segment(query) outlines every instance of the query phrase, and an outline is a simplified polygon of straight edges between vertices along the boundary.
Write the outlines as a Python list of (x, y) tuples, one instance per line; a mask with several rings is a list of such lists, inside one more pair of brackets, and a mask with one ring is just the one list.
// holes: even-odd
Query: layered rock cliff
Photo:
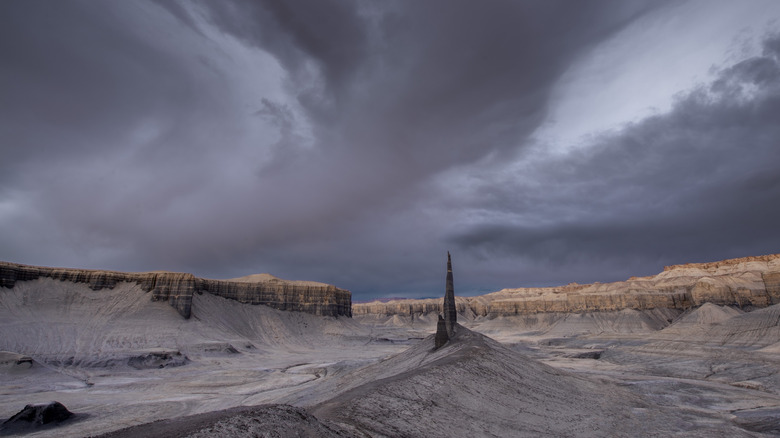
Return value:
[[(744, 307), (765, 307), (780, 302), (780, 254), (724, 260), (719, 262), (668, 266), (658, 275), (646, 277), (633, 277), (626, 281), (613, 283), (580, 285), (575, 283), (560, 287), (506, 289), (485, 295), (472, 297), (456, 297), (456, 305), (458, 313), (469, 316), (481, 316), (490, 318), (511, 315), (556, 312), (567, 313), (634, 309), (638, 310), (660, 308), (686, 309), (706, 303)], [(395, 300), (387, 302), (373, 302), (353, 305), (353, 315), (415, 315), (436, 314), (441, 312), (442, 299), (426, 299), (422, 300)]]
[(248, 304), (261, 304), (280, 310), (297, 311), (326, 316), (351, 316), (351, 292), (323, 283), (300, 281), (286, 281), (267, 274), (263, 274), (228, 280), (216, 280), (199, 278), (187, 273), (161, 272), (128, 273), (111, 271), (40, 267), (4, 262), (0, 262), (0, 287), (13, 288), (17, 282), (29, 281), (41, 278), (50, 278), (62, 281), (87, 284), (92, 290), (113, 289), (119, 282), (131, 282), (140, 285), (142, 289), (150, 293), (150, 299), (156, 301), (166, 301), (185, 318), (190, 318), (193, 294), (208, 293)]

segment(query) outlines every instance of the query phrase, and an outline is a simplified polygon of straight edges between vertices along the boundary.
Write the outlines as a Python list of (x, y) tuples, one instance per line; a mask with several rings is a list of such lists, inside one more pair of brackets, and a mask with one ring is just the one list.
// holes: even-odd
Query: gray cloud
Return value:
[(616, 132), (600, 135), (585, 147), (565, 157), (549, 157), (538, 163), (526, 180), (485, 184), (476, 191), (472, 207), (510, 214), (535, 209), (533, 220), (554, 218), (539, 226), (532, 221), (487, 222), (467, 227), (452, 235), (452, 242), (463, 248), (500, 257), (518, 257), (531, 266), (558, 265), (579, 267), (570, 280), (593, 281), (605, 276), (605, 268), (596, 268), (607, 260), (612, 280), (623, 278), (639, 267), (645, 275), (658, 270), (661, 265), (777, 252), (780, 188), (780, 151), (777, 140), (780, 136), (780, 74), (776, 35), (765, 38), (763, 54), (719, 70), (712, 82), (679, 96), (671, 111), (630, 124)]
[(132, 270), (171, 269), (220, 278), (267, 271), (283, 277), (327, 281), (353, 290), (358, 298), (374, 295), (427, 295), (441, 287), (442, 254), (454, 247), (461, 292), (527, 284), (603, 278), (656, 269), (659, 263), (769, 251), (770, 222), (777, 217), (776, 148), (771, 147), (777, 115), (777, 39), (767, 39), (763, 54), (721, 70), (712, 82), (680, 97), (673, 110), (598, 137), (589, 145), (565, 157), (548, 155), (531, 137), (546, 117), (557, 79), (599, 44), (667, 3), (611, 1), (565, 2), (447, 2), (237, 1), (217, 2), (0, 2), (0, 87), (4, 90), (0, 108), (0, 225), (11, 232), (0, 234), (0, 258), (24, 263)]
[(648, 7), (638, 4), (609, 2), (547, 2), (540, 4), (498, 1), (489, 7), (471, 2), (448, 2), (446, 8), (435, 2), (360, 5), (339, 2), (238, 2), (229, 8), (206, 1), (209, 19), (225, 31), (274, 54), (286, 68), (298, 98), (319, 130), (320, 146), (340, 160), (356, 155), (362, 166), (408, 168), (406, 177), (417, 179), (458, 163), (468, 163), (500, 150), (509, 151), (542, 120), (550, 87), (572, 60), (601, 39), (620, 28)]

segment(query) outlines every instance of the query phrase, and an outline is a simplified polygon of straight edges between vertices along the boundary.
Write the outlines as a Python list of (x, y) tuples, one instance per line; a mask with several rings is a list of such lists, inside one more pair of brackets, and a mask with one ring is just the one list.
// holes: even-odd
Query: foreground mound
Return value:
[(658, 405), (624, 387), (608, 381), (597, 381), (550, 367), (510, 349), (482, 335), (457, 325), (456, 334), (446, 345), (433, 351), (434, 338), (430, 336), (400, 354), (354, 371), (327, 379), (280, 400), (284, 404), (234, 409), (154, 423), (109, 434), (113, 437), (136, 436), (246, 436), (249, 431), (261, 431), (263, 436), (345, 436), (398, 437), (505, 436), (519, 437), (556, 436), (598, 437), (605, 436), (754, 436), (719, 412), (671, 405)]
[[(687, 413), (652, 405), (626, 389), (610, 383), (592, 381), (546, 365), (507, 348), (487, 337), (459, 326), (456, 336), (441, 349), (433, 351), (433, 336), (429, 337), (399, 355), (324, 384), (318, 392), (338, 392), (335, 397), (312, 406), (309, 411), (322, 420), (327, 420), (347, 430), (356, 430), (375, 437), (433, 436), (638, 436), (643, 430), (662, 435), (684, 433), (688, 436), (706, 436), (717, 431), (732, 430), (736, 437), (744, 432), (727, 423), (714, 424), (712, 420), (697, 413)], [(316, 400), (317, 395), (310, 395), (308, 400), (297, 400), (305, 405)], [(338, 393), (340, 387), (347, 387), (345, 391)]]
[[(354, 427), (373, 436), (605, 436), (627, 433), (640, 427), (643, 404), (639, 398), (617, 387), (597, 384), (524, 357), (488, 338), (459, 326), (455, 337), (444, 347), (432, 353), (432, 338), (427, 338), (406, 352), (363, 371), (364, 379), (375, 373), (377, 378), (357, 386), (314, 408), (313, 414), (346, 427)], [(394, 375), (383, 377), (387, 370), (399, 371)]]
[(137, 437), (156, 438), (182, 437), (195, 438), (216, 437), (244, 437), (248, 436), (271, 437), (354, 437), (348, 432), (329, 427), (302, 409), (287, 405), (267, 405), (265, 406), (242, 407), (167, 420), (131, 427), (103, 435), (98, 438), (133, 438)]

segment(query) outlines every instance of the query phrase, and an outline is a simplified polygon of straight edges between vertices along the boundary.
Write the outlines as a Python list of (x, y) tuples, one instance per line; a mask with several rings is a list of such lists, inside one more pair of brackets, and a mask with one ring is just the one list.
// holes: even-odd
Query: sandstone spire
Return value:
[(449, 339), (446, 328), (445, 322), (441, 314), (438, 315), (437, 330), (435, 336), (434, 342), (435, 344), (434, 349), (438, 349), (443, 346), (447, 343)]
[(457, 312), (455, 303), (452, 266), (450, 255), (448, 251), (448, 256), (446, 280), (446, 285), (443, 309), (446, 330), (449, 338), (453, 338), (457, 317)]

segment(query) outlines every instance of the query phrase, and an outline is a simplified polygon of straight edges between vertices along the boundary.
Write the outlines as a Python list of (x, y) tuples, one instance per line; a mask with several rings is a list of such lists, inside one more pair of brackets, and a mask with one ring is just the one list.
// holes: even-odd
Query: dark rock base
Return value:
[(0, 431), (5, 432), (18, 432), (58, 424), (71, 418), (74, 414), (69, 411), (65, 406), (58, 402), (54, 401), (45, 404), (28, 404), (22, 410), (5, 421), (0, 427)]

